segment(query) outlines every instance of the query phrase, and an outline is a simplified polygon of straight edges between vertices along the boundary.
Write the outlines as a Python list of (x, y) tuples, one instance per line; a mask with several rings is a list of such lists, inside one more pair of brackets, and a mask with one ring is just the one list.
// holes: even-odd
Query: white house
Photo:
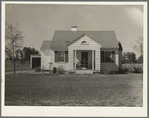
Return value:
[(70, 31), (60, 31), (56, 30), (53, 37), (52, 41), (43, 41), (41, 48), (41, 69), (45, 68), (43, 69), (49, 70), (50, 68), (50, 64), (48, 63), (52, 62), (52, 68), (61, 66), (62, 67), (66, 70), (77, 70), (86, 69), (95, 70), (100, 72), (103, 68), (107, 68), (112, 71), (118, 71), (119, 67), (123, 66), (122, 65), (122, 47), (121, 42), (117, 41), (116, 36), (114, 31), (78, 31), (76, 26), (72, 26)]

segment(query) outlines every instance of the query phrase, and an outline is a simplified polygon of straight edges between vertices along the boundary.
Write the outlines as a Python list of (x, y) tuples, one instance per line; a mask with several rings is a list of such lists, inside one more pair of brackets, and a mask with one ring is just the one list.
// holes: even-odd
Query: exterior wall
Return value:
[[(49, 70), (49, 68), (50, 64), (49, 64), (51, 61), (51, 56), (46, 56), (42, 51), (41, 54), (41, 69), (48, 70)], [(50, 51), (50, 50), (49, 49), (49, 51)]]
[(63, 67), (65, 71), (66, 70), (67, 72), (68, 68), (68, 63), (64, 62), (59, 62), (55, 63), (55, 55), (54, 51), (51, 50), (51, 62), (53, 63), (51, 67), (53, 70), (53, 67), (59, 68), (57, 67)]
[[(71, 70), (75, 69), (73, 67), (74, 61), (73, 57), (74, 53), (73, 55), (74, 50), (69, 50), (68, 53), (68, 63), (64, 62), (59, 62), (55, 63), (55, 55), (54, 51), (50, 50), (49, 49), (50, 53), (50, 56), (47, 56), (43, 53), (41, 53), (41, 69), (49, 70), (50, 68), (50, 64), (48, 63), (52, 62), (53, 63), (51, 69), (53, 69), (53, 67), (57, 67), (57, 69), (60, 65), (61, 66), (66, 70)], [(100, 55), (100, 50), (98, 49), (99, 50), (95, 50), (95, 70), (99, 70), (99, 71), (103, 68), (107, 68), (112, 71), (118, 71), (119, 67), (123, 66), (122, 65), (122, 51), (120, 50), (115, 53), (116, 54), (115, 57), (116, 63), (101, 63), (100, 65), (101, 60)], [(81, 61), (81, 52), (87, 51), (88, 53), (88, 57), (89, 61), (88, 65), (90, 68), (91, 70), (92, 66), (92, 50), (77, 50), (76, 57), (76, 62), (79, 61)]]
[(52, 62), (51, 69), (53, 69), (53, 67), (54, 67), (58, 68), (59, 66), (64, 68), (64, 70), (68, 70), (68, 63), (64, 62), (59, 62), (55, 63), (55, 55), (54, 51), (50, 50), (49, 49), (50, 55), (49, 56), (45, 55), (48, 53), (49, 55), (48, 51), (47, 53), (41, 53), (41, 69), (48, 70), (50, 70), (50, 64), (48, 63)]

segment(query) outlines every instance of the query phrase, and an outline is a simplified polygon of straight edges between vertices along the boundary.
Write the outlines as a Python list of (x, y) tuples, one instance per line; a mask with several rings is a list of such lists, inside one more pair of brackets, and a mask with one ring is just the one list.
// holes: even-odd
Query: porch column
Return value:
[(74, 69), (76, 70), (76, 50), (74, 50), (75, 52), (74, 61), (75, 65)]
[(73, 70), (73, 51), (74, 50), (70, 49), (68, 51), (68, 61), (69, 59), (68, 63), (69, 61), (69, 67), (68, 65), (69, 70)]
[(95, 54), (95, 69), (99, 71), (100, 71), (100, 61), (101, 63), (100, 58), (100, 49), (96, 49), (98, 50), (94, 50), (96, 51)]
[(94, 70), (94, 50), (92, 50), (92, 70)]

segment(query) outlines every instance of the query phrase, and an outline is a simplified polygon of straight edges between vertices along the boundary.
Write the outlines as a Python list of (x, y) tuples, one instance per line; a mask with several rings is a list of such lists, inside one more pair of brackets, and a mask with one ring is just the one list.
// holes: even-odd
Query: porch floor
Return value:
[(100, 72), (98, 71), (89, 69), (85, 70), (79, 69), (81, 70), (75, 70), (75, 74), (94, 74), (96, 72)]

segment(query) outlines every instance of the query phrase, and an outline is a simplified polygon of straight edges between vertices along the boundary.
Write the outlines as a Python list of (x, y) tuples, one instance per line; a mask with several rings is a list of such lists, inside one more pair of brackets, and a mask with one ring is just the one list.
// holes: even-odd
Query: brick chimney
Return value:
[(77, 31), (77, 26), (71, 26), (71, 31)]

